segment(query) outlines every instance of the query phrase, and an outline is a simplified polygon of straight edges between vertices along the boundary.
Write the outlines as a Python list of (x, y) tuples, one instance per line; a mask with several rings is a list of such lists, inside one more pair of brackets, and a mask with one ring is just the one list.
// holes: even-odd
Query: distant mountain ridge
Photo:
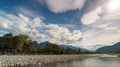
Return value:
[(120, 51), (120, 42), (117, 43), (111, 46), (108, 46), (102, 47), (96, 50), (96, 52), (105, 53), (119, 53)]
[(38, 48), (42, 48), (46, 47), (49, 42), (48, 41), (40, 43), (36, 42), (38, 41), (33, 41), (32, 45)]
[[(79, 49), (83, 51), (88, 51), (86, 49), (74, 46), (70, 45), (59, 45), (60, 48), (64, 48), (65, 49), (70, 48), (75, 50), (79, 50)], [(43, 48), (46, 47), (49, 42), (48, 41), (40, 43), (39, 43), (36, 41), (35, 41), (31, 44), (34, 46), (39, 48)]]
[(83, 51), (88, 51), (86, 49), (74, 46), (70, 45), (59, 45), (60, 47), (65, 49), (70, 48), (75, 50), (79, 50), (79, 49)]

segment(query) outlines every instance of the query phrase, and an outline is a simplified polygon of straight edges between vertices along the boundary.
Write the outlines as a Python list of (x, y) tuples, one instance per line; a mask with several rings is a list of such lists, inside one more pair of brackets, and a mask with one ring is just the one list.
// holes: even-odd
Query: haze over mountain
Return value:
[(108, 46), (102, 47), (96, 50), (96, 52), (105, 53), (119, 53), (120, 51), (120, 42), (117, 43), (111, 46)]
[(100, 47), (106, 46), (110, 46), (118, 42), (120, 42), (120, 4), (120, 0), (0, 0), (0, 36), (3, 36), (4, 34), (11, 33), (14, 35), (23, 34), (28, 35), (32, 41), (36, 41), (41, 43), (44, 42), (49, 41), (47, 42), (55, 43), (61, 45), (61, 44), (75, 46), (83, 48), (90, 50), (94, 50)]
[[(48, 41), (40, 43), (36, 42), (38, 41), (34, 41), (33, 40), (32, 45), (38, 48), (44, 48), (50, 43)], [(82, 51), (88, 51), (86, 49), (82, 48), (69, 45), (59, 45), (60, 48), (64, 48), (65, 49), (69, 48), (75, 50), (79, 50), (80, 49)]]

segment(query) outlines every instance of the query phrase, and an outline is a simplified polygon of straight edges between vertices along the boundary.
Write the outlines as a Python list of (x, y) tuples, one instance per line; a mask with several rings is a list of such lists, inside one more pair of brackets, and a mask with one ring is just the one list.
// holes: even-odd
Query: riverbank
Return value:
[(30, 65), (28, 64), (32, 65), (36, 65), (39, 66), (37, 65), (41, 66), (43, 64), (52, 63), (61, 62), (65, 62), (75, 60), (80, 60), (86, 58), (98, 56), (95, 54), (82, 54), (80, 55), (1, 55), (0, 58), (0, 67), (4, 67), (8, 66), (6, 67), (11, 66), (21, 65), (20, 66)]

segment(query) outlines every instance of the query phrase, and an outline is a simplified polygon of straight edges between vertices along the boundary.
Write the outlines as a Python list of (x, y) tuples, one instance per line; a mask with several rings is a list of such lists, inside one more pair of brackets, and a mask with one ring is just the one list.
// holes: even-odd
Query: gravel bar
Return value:
[(61, 62), (65, 62), (74, 60), (78, 60), (86, 58), (98, 56), (95, 54), (82, 54), (80, 55), (0, 55), (0, 67), (9, 67), (18, 65), (23, 66), (31, 64), (32, 65), (37, 65), (41, 66), (43, 64), (52, 63)]

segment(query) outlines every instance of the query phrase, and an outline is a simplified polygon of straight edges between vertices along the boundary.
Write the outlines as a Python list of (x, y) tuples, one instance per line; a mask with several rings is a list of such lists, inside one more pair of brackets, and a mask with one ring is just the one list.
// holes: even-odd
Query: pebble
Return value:
[(25, 66), (26, 65), (33, 64), (34, 65), (35, 64), (41, 66), (43, 64), (52, 63), (61, 62), (65, 62), (66, 60), (66, 62), (70, 60), (73, 60), (83, 58), (86, 56), (87, 58), (86, 54), (85, 56), (83, 55), (1, 55), (0, 58), (0, 66), (8, 66), (8, 67), (16, 65)]

